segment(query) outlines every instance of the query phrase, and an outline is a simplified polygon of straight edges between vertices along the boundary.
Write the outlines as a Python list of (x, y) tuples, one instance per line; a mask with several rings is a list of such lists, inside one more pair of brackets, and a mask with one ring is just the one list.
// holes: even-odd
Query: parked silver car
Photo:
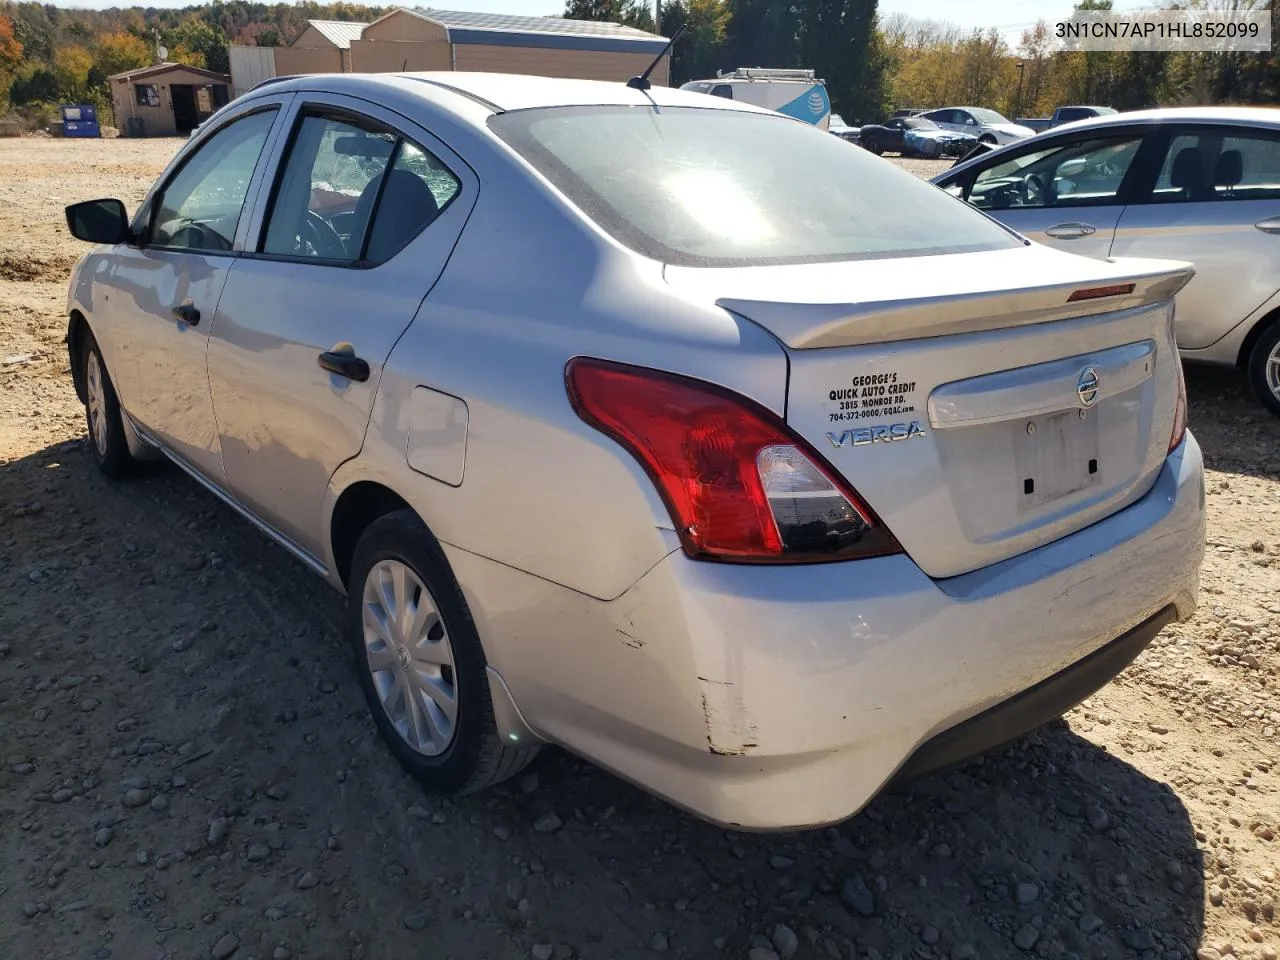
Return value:
[(982, 143), (994, 144), (1007, 144), (1034, 136), (1036, 132), (1028, 127), (1015, 123), (996, 111), (980, 107), (947, 107), (922, 113), (918, 115), (932, 121), (944, 130), (971, 135)]
[(1280, 109), (1195, 107), (1153, 110), (1104, 116), (1067, 124), (1029, 142), (993, 151), (952, 168), (932, 181), (1033, 240), (1092, 257), (1170, 257), (1194, 262), (1196, 275), (1177, 298), (1177, 340), (1185, 360), (1236, 366), (1246, 375), (1253, 392), (1273, 414), (1280, 416)]
[(347, 632), (370, 709), (393, 754), (431, 789), (464, 793), (513, 775), (545, 741), (562, 745), (709, 819), (746, 828), (808, 827), (849, 817), (892, 779), (964, 758), (1057, 716), (1122, 669), (1166, 622), (1191, 614), (1203, 548), (1204, 492), (1200, 451), (1185, 427), (1185, 397), (1171, 331), (1172, 298), (1191, 270), (1171, 261), (1097, 261), (1030, 244), (924, 182), (815, 128), (740, 102), (618, 84), (448, 72), (438, 74), (309, 76), (270, 84), (228, 105), (173, 160), (132, 220), (110, 199), (67, 208), (72, 233), (104, 244), (79, 261), (70, 280), (68, 340), (76, 389), (86, 404), (92, 454), (107, 475), (124, 476), (135, 459), (164, 454), (348, 596)]

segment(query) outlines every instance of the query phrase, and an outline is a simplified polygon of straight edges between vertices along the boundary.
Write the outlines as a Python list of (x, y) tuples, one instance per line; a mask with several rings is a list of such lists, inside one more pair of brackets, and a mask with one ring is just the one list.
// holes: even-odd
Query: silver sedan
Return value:
[(1029, 243), (907, 173), (810, 126), (759, 108), (674, 90), (594, 82), (455, 73), (291, 78), (259, 88), (220, 111), (181, 150), (130, 220), (118, 200), (93, 200), (67, 208), (70, 231), (97, 244), (70, 277), (68, 341), (76, 390), (86, 404), (91, 454), (109, 477), (125, 477), (138, 459), (166, 456), (347, 596), (346, 633), (374, 720), (394, 755), (431, 790), (465, 793), (512, 776), (546, 743), (562, 745), (708, 819), (745, 828), (809, 827), (850, 817), (889, 782), (973, 755), (1059, 715), (1123, 668), (1164, 625), (1194, 609), (1204, 530), (1204, 482), (1172, 336), (1172, 298), (1192, 272), (1178, 261), (1093, 261)]
[(1170, 257), (1193, 262), (1197, 274), (1177, 298), (1177, 340), (1185, 360), (1239, 367), (1257, 398), (1274, 414), (1280, 417), (1280, 109), (1195, 107), (1115, 114), (1067, 124), (1039, 137), (971, 159), (932, 181), (1033, 240), (1092, 257)]

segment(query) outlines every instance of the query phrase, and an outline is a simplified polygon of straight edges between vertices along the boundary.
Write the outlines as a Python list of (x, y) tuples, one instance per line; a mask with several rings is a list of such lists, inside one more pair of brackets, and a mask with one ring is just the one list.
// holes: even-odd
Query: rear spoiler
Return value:
[(838, 303), (800, 303), (723, 298), (716, 301), (719, 307), (746, 317), (766, 328), (787, 346), (798, 349), (875, 344), (1009, 328), (1147, 306), (1171, 299), (1195, 275), (1192, 264), (1175, 261), (1133, 259), (1098, 262), (1100, 269), (1092, 280), (912, 299)]

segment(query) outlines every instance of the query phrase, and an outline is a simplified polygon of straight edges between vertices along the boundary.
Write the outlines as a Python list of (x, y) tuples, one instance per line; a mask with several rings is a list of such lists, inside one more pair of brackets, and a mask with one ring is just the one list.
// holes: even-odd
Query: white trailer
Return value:
[(752, 104), (776, 111), (827, 130), (830, 122), (830, 102), (825, 87), (825, 81), (816, 77), (812, 69), (740, 68), (727, 73), (719, 73), (715, 79), (695, 80), (683, 84), (681, 89), (699, 92)]

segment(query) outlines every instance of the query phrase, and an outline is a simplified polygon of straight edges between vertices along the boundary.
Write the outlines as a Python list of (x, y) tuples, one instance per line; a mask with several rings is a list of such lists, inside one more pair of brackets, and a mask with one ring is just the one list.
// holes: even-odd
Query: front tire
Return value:
[(85, 407), (90, 452), (101, 473), (114, 479), (122, 479), (133, 473), (136, 463), (129, 451), (118, 399), (99, 347), (91, 332), (85, 332), (81, 357), (81, 368), (85, 390)]
[(994, 136), (987, 134), (979, 138), (979, 142), (992, 146), (997, 145), (997, 140)]
[(1246, 363), (1246, 374), (1251, 389), (1255, 396), (1267, 409), (1272, 415), (1280, 417), (1280, 319), (1273, 322), (1261, 335), (1253, 347)]
[(357, 543), (348, 584), (347, 630), (357, 671), (373, 719), (393, 755), (409, 773), (433, 793), (459, 795), (477, 791), (515, 775), (535, 757), (538, 746), (510, 747), (499, 738), (489, 691), (486, 662), (480, 639), (462, 592), (437, 541), (413, 511), (402, 510), (384, 516), (370, 524)]

